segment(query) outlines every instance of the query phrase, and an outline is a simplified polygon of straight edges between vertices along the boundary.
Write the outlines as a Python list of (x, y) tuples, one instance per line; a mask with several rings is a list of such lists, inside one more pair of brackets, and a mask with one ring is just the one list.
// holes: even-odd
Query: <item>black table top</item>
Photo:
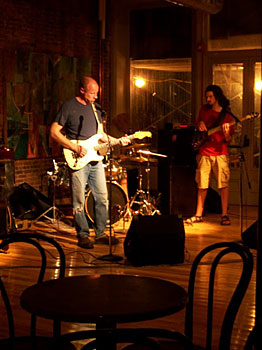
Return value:
[(139, 276), (123, 275), (91, 275), (67, 277), (60, 279), (49, 280), (32, 286), (26, 289), (21, 296), (21, 305), (25, 310), (47, 319), (81, 323), (96, 323), (111, 322), (115, 323), (132, 322), (147, 320), (172, 314), (184, 308), (187, 301), (187, 294), (185, 290), (177, 284), (164, 280), (153, 278)]

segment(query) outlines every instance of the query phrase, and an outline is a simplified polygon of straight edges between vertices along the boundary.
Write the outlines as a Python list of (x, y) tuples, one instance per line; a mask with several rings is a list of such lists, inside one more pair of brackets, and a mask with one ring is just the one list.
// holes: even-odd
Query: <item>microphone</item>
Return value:
[(106, 118), (107, 114), (108, 113), (104, 110), (102, 108), (99, 104), (95, 102), (95, 104), (94, 102), (96, 110), (100, 111), (101, 115), (101, 116), (103, 119)]
[(83, 120), (84, 118), (81, 114), (79, 117), (79, 124), (77, 134), (77, 140), (79, 138), (83, 123)]

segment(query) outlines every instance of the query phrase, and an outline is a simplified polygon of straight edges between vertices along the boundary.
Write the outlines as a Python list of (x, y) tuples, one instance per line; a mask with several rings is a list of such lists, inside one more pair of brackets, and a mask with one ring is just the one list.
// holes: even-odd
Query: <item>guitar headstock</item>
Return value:
[(260, 113), (254, 112), (248, 115), (246, 115), (245, 119), (250, 119), (248, 120), (259, 118), (261, 116)]
[(142, 139), (146, 137), (152, 137), (152, 133), (148, 131), (137, 131), (136, 133), (135, 131), (134, 138), (138, 139)]

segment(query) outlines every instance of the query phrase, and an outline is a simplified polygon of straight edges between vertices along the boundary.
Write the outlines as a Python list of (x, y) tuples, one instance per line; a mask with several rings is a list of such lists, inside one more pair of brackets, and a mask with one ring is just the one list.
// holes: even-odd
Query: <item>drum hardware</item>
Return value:
[(130, 156), (129, 161), (134, 162), (142, 163), (147, 162), (147, 158), (146, 158), (142, 156), (137, 156), (139, 157), (131, 157)]
[(56, 162), (56, 167), (54, 168), (55, 172), (56, 177), (57, 175), (56, 184), (57, 186), (61, 186), (70, 187), (70, 183), (69, 168), (66, 162)]
[[(117, 181), (119, 182), (122, 171), (122, 168), (119, 163), (116, 159), (113, 159), (112, 162), (111, 174), (112, 178), (113, 181)], [(109, 162), (108, 162), (104, 164), (104, 168), (106, 177), (108, 180), (110, 176)]]
[[(109, 182), (111, 181), (107, 181), (107, 185), (108, 193), (112, 190), (112, 224), (114, 224), (118, 222), (125, 214), (127, 209), (127, 202), (128, 204), (127, 196), (123, 188), (115, 181)], [(92, 223), (94, 223), (94, 200), (92, 194), (91, 189), (87, 189), (86, 197), (85, 202), (85, 211), (87, 216)]]
[[(132, 211), (133, 216), (134, 215), (149, 215), (151, 216), (156, 214), (160, 215), (161, 214), (159, 210), (153, 205), (150, 195), (150, 182), (149, 177), (150, 171), (149, 162), (146, 169), (145, 169), (147, 176), (147, 191), (145, 192), (142, 188), (142, 182), (143, 178), (141, 165), (139, 168), (139, 173), (138, 177), (139, 183), (138, 189), (133, 197), (130, 201), (129, 205)], [(137, 204), (138, 208), (139, 209), (135, 210), (131, 208)]]
[(122, 154), (120, 158), (122, 162), (128, 161), (129, 162), (144, 163), (149, 161), (151, 162), (155, 162), (157, 161), (153, 158), (148, 159), (148, 158), (145, 157), (140, 154), (141, 155), (131, 155), (129, 156), (123, 155)]
[[(139, 179), (138, 189), (136, 193), (129, 203), (131, 210), (133, 205), (138, 205), (138, 210), (134, 210), (133, 213), (135, 215), (154, 215), (156, 214), (161, 215), (160, 211), (156, 208), (152, 202), (152, 199), (150, 195), (150, 163), (158, 161), (153, 158), (149, 158), (150, 156), (167, 157), (166, 155), (151, 152), (147, 150), (139, 150), (136, 152), (140, 155), (139, 159), (143, 159), (147, 162), (147, 166), (145, 170), (146, 174), (146, 193), (142, 188), (142, 181), (143, 179), (141, 166), (140, 164), (139, 170), (138, 181)], [(146, 154), (147, 158), (141, 156)]]
[[(41, 218), (44, 218), (48, 220), (52, 223), (57, 223), (58, 227), (59, 225), (58, 217), (62, 217), (65, 218), (64, 214), (61, 210), (56, 207), (56, 182), (58, 178), (59, 170), (58, 164), (53, 158), (53, 170), (51, 170), (47, 171), (47, 175), (48, 177), (51, 181), (53, 185), (53, 191), (52, 206), (49, 208), (34, 220), (34, 223), (38, 222)], [(52, 218), (47, 215), (50, 212), (52, 212)]]

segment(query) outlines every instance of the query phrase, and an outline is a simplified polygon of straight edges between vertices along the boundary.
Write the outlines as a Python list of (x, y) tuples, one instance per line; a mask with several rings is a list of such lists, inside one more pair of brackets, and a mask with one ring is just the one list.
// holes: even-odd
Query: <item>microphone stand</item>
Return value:
[(123, 258), (121, 256), (115, 255), (112, 252), (112, 177), (113, 153), (109, 135), (106, 133), (107, 134), (108, 144), (108, 153), (107, 151), (109, 162), (109, 189), (108, 193), (109, 203), (109, 230), (109, 254), (98, 257), (97, 259), (105, 261), (110, 261), (112, 262), (117, 261), (121, 261)]
[(251, 185), (248, 174), (247, 168), (245, 162), (245, 158), (241, 145), (240, 149), (240, 153), (239, 157), (240, 163), (240, 233), (242, 237), (243, 229), (243, 168), (244, 168), (247, 180), (247, 182), (249, 190), (251, 189)]
[(243, 169), (245, 172), (248, 187), (249, 191), (251, 189), (251, 185), (248, 172), (245, 161), (245, 157), (244, 155), (243, 148), (249, 146), (249, 141), (245, 136), (243, 143), (241, 139), (240, 144), (241, 145), (231, 145), (227, 147), (232, 148), (239, 149), (239, 153), (238, 158), (240, 165), (239, 169), (239, 173), (240, 199), (240, 235), (242, 238), (243, 228), (243, 216), (244, 218), (243, 211), (244, 207), (243, 198)]

